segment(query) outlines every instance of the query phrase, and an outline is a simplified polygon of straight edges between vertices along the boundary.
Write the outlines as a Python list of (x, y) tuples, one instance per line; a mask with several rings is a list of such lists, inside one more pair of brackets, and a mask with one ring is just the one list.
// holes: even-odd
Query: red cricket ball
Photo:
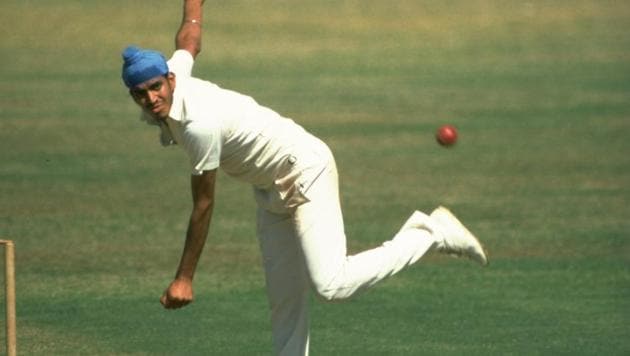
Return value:
[(451, 146), (455, 144), (458, 136), (457, 131), (455, 127), (451, 125), (443, 125), (437, 130), (436, 135), (436, 139), (439, 144), (443, 146)]

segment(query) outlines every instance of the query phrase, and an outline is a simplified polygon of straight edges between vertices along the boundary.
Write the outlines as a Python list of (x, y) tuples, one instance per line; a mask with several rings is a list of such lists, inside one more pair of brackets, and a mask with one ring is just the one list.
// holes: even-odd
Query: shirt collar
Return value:
[(158, 120), (154, 118), (143, 110), (141, 110), (140, 116), (140, 120), (150, 125), (152, 125), (159, 126), (160, 124)]

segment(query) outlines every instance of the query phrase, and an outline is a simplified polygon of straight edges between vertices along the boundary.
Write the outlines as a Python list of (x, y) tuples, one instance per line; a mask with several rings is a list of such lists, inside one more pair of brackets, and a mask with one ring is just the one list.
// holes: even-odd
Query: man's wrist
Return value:
[(193, 277), (194, 276), (190, 273), (179, 271), (178, 271), (175, 277), (175, 280), (190, 283), (192, 283)]

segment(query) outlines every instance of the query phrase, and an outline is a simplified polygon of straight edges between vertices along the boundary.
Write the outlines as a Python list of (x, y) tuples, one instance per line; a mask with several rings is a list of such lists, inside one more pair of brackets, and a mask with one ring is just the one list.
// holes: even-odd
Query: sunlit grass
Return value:
[[(334, 305), (313, 304), (313, 354), (627, 354), (629, 284), (629, 202), (630, 66), (630, 7), (614, 1), (275, 1), (240, 1), (206, 3), (203, 50), (194, 72), (227, 88), (239, 90), (301, 123), (329, 143), (335, 153), (341, 175), (342, 201), (351, 252), (377, 245), (391, 236), (414, 209), (429, 211), (439, 203), (450, 206), (486, 244), (493, 262), (488, 270), (471, 269), (468, 264), (436, 255), (349, 303)], [(143, 124), (120, 79), (120, 50), (132, 43), (169, 52), (180, 20), (181, 3), (169, 1), (150, 2), (22, 1), (8, 0), (2, 6), (0, 26), (3, 31), (0, 94), (0, 236), (16, 239), (18, 272), (18, 334), (21, 355), (76, 354), (271, 354), (270, 330), (254, 222), (255, 207), (249, 189), (221, 174), (211, 237), (198, 271), (196, 302), (186, 310), (171, 313), (161, 310), (156, 299), (175, 272), (190, 207), (188, 169), (182, 150), (159, 148), (156, 130)], [(434, 129), (446, 121), (459, 127), (460, 140), (453, 149), (445, 149), (434, 143)]]

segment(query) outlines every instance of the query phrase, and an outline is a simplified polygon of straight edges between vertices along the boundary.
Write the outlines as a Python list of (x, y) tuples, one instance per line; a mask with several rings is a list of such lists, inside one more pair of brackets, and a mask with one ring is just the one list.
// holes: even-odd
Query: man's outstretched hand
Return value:
[(160, 299), (160, 303), (167, 309), (176, 309), (185, 306), (193, 301), (193, 296), (192, 281), (185, 279), (175, 279), (164, 292)]

